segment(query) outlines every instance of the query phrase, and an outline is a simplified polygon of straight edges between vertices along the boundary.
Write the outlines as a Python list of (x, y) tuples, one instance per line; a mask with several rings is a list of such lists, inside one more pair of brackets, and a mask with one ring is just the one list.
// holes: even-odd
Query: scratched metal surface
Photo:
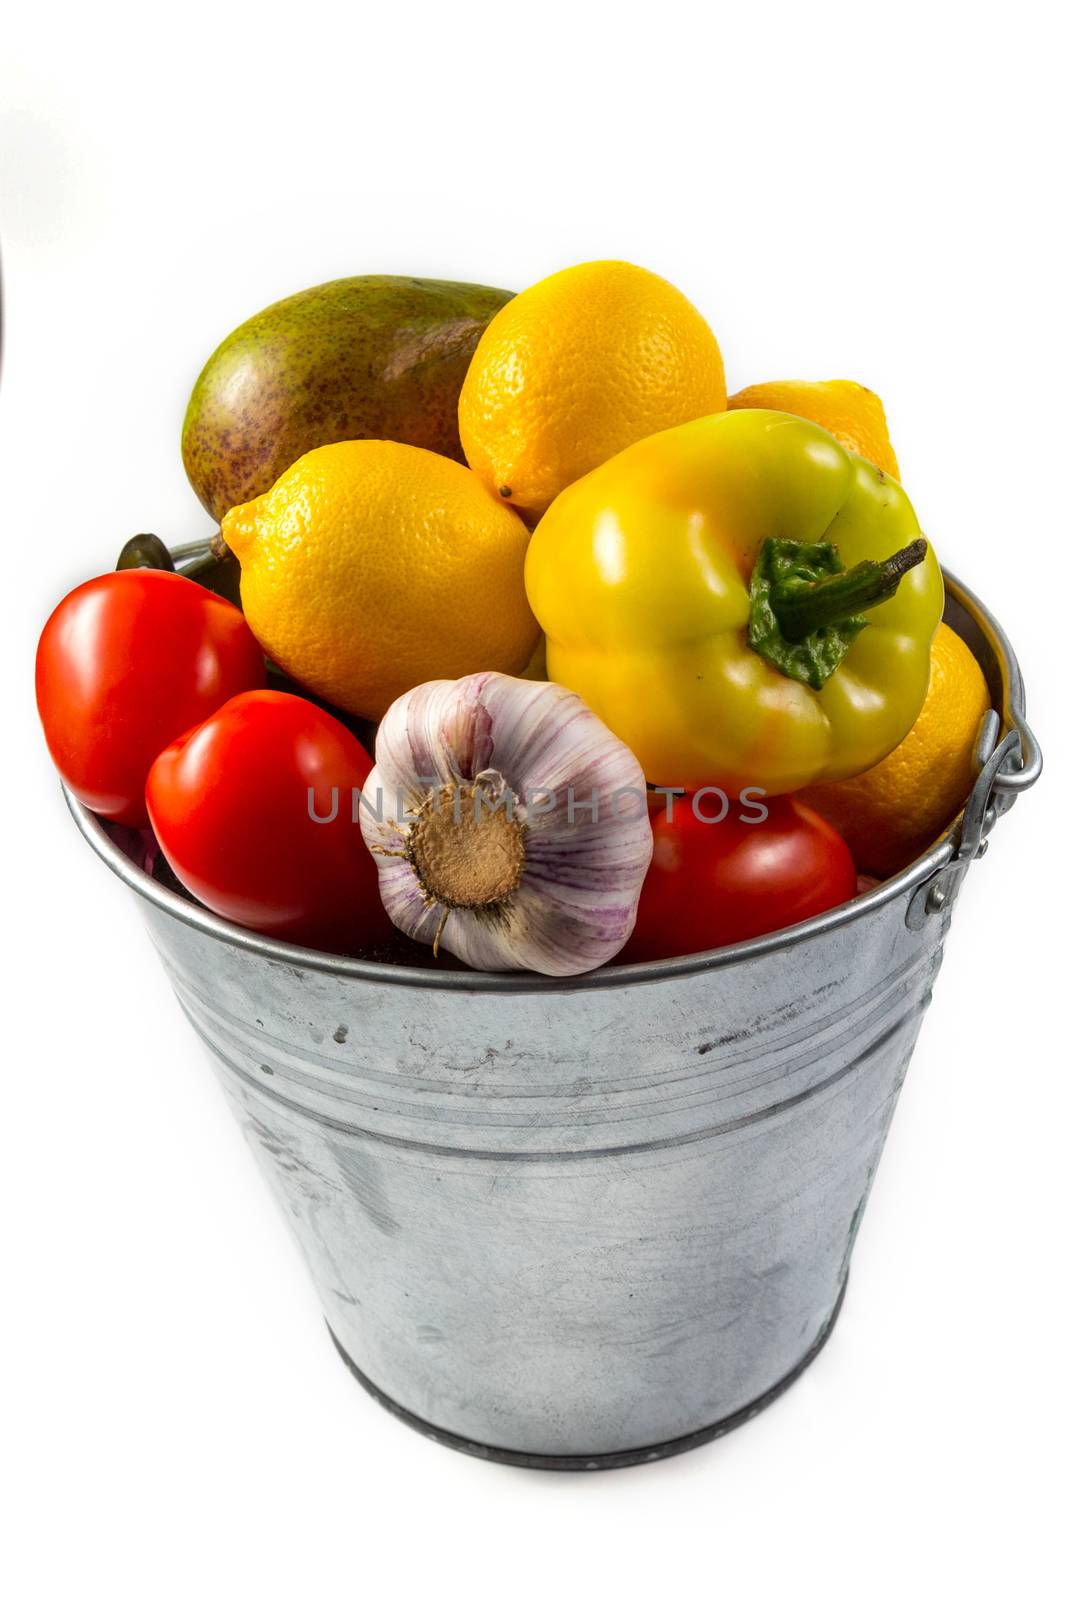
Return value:
[(147, 904), (144, 912), (181, 1004), (209, 1051), (235, 1112), (303, 1250), (333, 1332), (356, 1365), (391, 1398), (434, 1425), (490, 1445), (542, 1454), (602, 1453), (645, 1447), (711, 1425), (760, 1397), (800, 1361), (831, 1316), (940, 955), (945, 918), (930, 917), (917, 933), (905, 926), (906, 893), (861, 919), (775, 953), (679, 979), (594, 990), (467, 993), (370, 983), (273, 961), (217, 941)]

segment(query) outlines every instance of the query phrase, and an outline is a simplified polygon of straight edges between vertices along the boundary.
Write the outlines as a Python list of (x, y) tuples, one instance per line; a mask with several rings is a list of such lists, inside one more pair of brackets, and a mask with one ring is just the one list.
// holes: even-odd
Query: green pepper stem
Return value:
[(921, 536), (882, 562), (864, 560), (842, 573), (828, 575), (810, 582), (774, 586), (769, 599), (783, 637), (793, 643), (799, 643), (820, 628), (842, 622), (893, 596), (904, 575), (923, 561), (927, 550), (927, 541)]

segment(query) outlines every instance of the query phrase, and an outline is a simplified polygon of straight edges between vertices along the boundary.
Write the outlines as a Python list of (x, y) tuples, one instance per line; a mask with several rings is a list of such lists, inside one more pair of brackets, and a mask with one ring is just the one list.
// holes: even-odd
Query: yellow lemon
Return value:
[(981, 721), (991, 705), (985, 677), (966, 644), (946, 624), (940, 624), (933, 643), (929, 689), (917, 721), (901, 743), (879, 763), (857, 777), (803, 791), (800, 797), (842, 833), (860, 871), (882, 879), (891, 876), (917, 857), (950, 824), (966, 800), (974, 778), (973, 755)]
[(223, 538), (241, 563), (241, 599), (247, 620), (269, 657), (294, 679), (342, 709), (373, 720), (379, 718), (398, 695), (429, 678), (455, 678), (480, 670), (521, 673), (540, 633), (525, 597), (523, 573), (528, 534), (520, 518), (494, 497), (467, 467), (430, 451), (390, 441), (362, 440), (332, 444), (310, 451), (291, 466), (265, 494), (228, 512), (222, 523)]
[(722, 358), (713, 331), (681, 292), (657, 275), (623, 261), (598, 261), (575, 266), (550, 276), (516, 296), (495, 315), (479, 341), (459, 397), (460, 438), (470, 466), (500, 498), (532, 518), (538, 516), (565, 487), (629, 445), (653, 433), (726, 408)]
[(788, 380), (752, 385), (731, 396), (728, 402), (728, 409), (768, 409), (786, 412), (817, 423), (833, 435), (850, 451), (863, 457), (894, 479), (900, 479), (897, 459), (891, 443), (882, 402), (874, 392), (851, 380), (832, 380), (817, 382)]

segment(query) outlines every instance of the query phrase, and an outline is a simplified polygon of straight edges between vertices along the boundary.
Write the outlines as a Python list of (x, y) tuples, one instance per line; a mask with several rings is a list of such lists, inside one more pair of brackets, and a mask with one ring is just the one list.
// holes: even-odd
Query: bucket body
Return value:
[(709, 1427), (755, 1402), (800, 1364), (828, 1326), (844, 1284), (849, 1255), (941, 953), (942, 918), (913, 933), (893, 900), (864, 920), (752, 960), (663, 981), (556, 993), (420, 991), (300, 968), (217, 942), (148, 906), (149, 925), (181, 1004), (210, 1052), (235, 1112), (300, 1241), (335, 1338), (353, 1363), (384, 1394), (434, 1427), (495, 1447), (536, 1455), (601, 1455), (658, 1445)]
[[(100, 824), (75, 807), (82, 831), (139, 894), (149, 929), (184, 1011), (209, 1052), (231, 1105), (303, 1251), (337, 1345), (360, 1377), (387, 1404), (450, 1444), (544, 1467), (626, 1464), (698, 1443), (751, 1414), (801, 1370), (828, 1332), (844, 1289), (851, 1251), (933, 982), (961, 874), (978, 847), (961, 852), (961, 825), (898, 879), (804, 927), (700, 958), (610, 969), (568, 982), (378, 966), (294, 950), (233, 928), (154, 883), (123, 857)], [(951, 591), (960, 629), (981, 644), (1004, 729), (1022, 705), (1010, 652), (992, 621), (957, 584)], [(995, 768), (980, 806), (979, 835), (996, 814)]]

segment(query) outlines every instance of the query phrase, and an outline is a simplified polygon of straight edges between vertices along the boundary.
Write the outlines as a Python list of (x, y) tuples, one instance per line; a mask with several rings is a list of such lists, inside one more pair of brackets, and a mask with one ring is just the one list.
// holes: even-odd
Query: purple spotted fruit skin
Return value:
[(364, 276), (341, 279), (302, 291), (261, 311), (232, 332), (208, 360), (193, 389), (183, 426), (182, 451), (187, 475), (201, 501), (214, 518), (268, 490), (287, 467), (312, 448), (346, 439), (385, 438), (429, 449), (463, 462), (456, 418), (459, 392), (475, 348), (488, 322), (512, 296), (508, 291), (464, 283), (394, 276)]

